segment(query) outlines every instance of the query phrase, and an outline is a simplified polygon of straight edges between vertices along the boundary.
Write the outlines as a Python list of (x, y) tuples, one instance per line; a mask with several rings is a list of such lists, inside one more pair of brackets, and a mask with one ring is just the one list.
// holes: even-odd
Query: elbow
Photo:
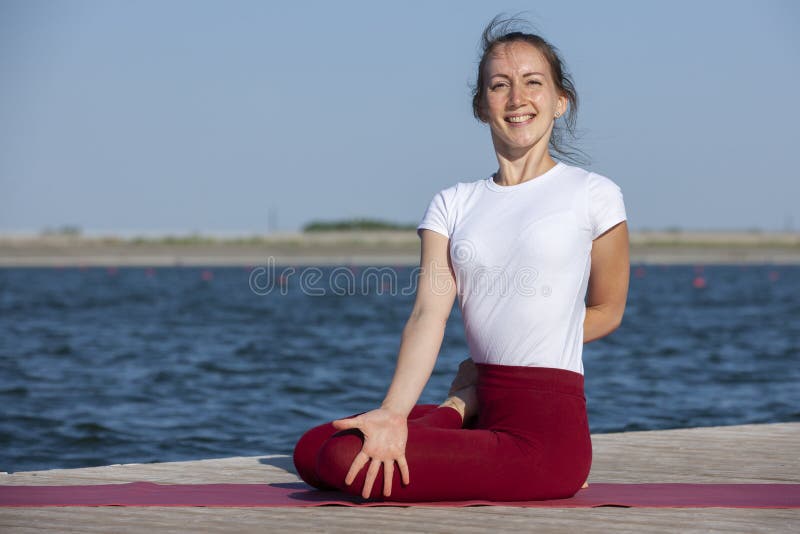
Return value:
[(615, 313), (610, 314), (608, 326), (609, 328), (608, 332), (609, 334), (617, 330), (621, 326), (623, 318), (624, 312), (624, 308)]
[(621, 326), (624, 312), (624, 308), (613, 309), (613, 307), (605, 306), (598, 306), (593, 307), (595, 314), (594, 319), (597, 330), (602, 333), (600, 337), (604, 337), (614, 332)]
[(621, 325), (622, 321), (622, 317), (620, 316), (621, 317), (615, 319), (610, 325), (610, 328), (608, 332), (609, 334), (617, 330)]
[(615, 312), (606, 306), (591, 306), (587, 308), (587, 316), (584, 325), (584, 343), (586, 343), (603, 338), (612, 333), (621, 326), (623, 316), (622, 312)]

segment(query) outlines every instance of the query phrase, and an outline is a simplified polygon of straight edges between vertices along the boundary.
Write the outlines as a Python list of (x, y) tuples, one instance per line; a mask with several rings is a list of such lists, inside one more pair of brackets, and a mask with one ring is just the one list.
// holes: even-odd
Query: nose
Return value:
[(518, 107), (522, 104), (523, 98), (522, 92), (517, 84), (512, 84), (510, 88), (509, 99), (509, 104), (514, 107)]

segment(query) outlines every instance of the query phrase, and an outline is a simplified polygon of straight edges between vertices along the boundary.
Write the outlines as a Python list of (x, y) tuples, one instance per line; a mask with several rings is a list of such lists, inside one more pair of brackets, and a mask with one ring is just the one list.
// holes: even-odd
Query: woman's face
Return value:
[(527, 42), (513, 42), (497, 46), (485, 65), (485, 75), (484, 100), (482, 108), (483, 119), (490, 125), (496, 150), (512, 155), (526, 152), (540, 142), (546, 147), (549, 142), (556, 113), (563, 114), (566, 109), (567, 99), (559, 94), (552, 77), (549, 63), (537, 48)]

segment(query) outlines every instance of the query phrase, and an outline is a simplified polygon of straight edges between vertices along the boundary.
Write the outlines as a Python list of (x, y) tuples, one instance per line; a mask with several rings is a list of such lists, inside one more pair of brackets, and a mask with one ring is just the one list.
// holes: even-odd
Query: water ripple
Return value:
[[(313, 297), (290, 287), (288, 293), (259, 296), (249, 290), (247, 273), (240, 268), (214, 268), (212, 280), (203, 280), (201, 268), (140, 269), (123, 267), (112, 275), (104, 269), (0, 269), (0, 467), (4, 471), (290, 452), (299, 435), (311, 425), (369, 410), (380, 402), (390, 381), (402, 330), (414, 297), (371, 294)], [(649, 267), (632, 279), (624, 324), (610, 336), (585, 346), (584, 361), (591, 431), (602, 432), (800, 420), (800, 268), (780, 266), (713, 266), (702, 269), (707, 286), (700, 291), (691, 284), (697, 273), (693, 266)], [(419, 402), (436, 403), (443, 398), (459, 362), (468, 354), (458, 307), (453, 308), (437, 365)]]

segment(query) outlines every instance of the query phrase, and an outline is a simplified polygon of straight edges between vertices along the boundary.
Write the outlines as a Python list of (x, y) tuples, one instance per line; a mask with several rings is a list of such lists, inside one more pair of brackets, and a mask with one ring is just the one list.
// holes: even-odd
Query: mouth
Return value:
[(520, 115), (506, 116), (504, 120), (509, 123), (514, 124), (521, 124), (526, 123), (534, 119), (535, 114), (526, 114)]

